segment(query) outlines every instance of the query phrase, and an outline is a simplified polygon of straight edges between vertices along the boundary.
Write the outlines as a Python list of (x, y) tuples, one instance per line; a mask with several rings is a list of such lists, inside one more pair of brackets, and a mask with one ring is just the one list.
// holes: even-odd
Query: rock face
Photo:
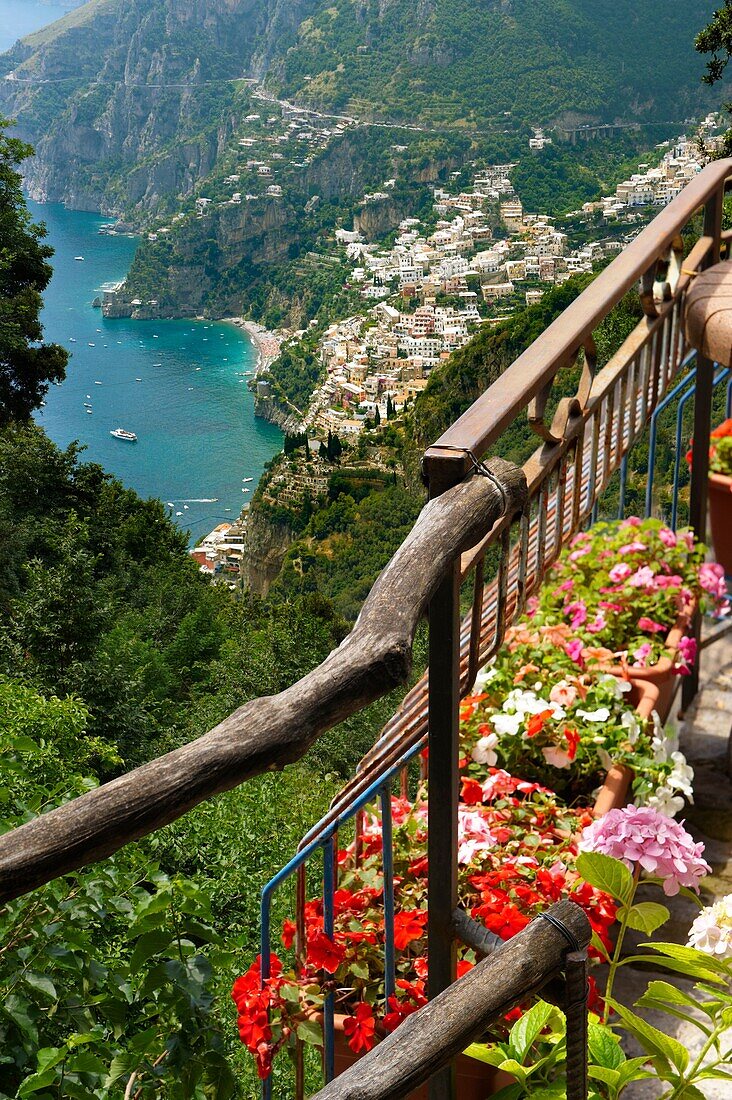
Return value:
[(273, 523), (264, 513), (257, 508), (255, 503), (250, 511), (246, 528), (242, 562), (242, 575), (244, 586), (254, 594), (260, 596), (266, 595), (270, 587), (279, 574), (285, 555), (295, 536), (293, 531), (288, 527)]
[(173, 196), (190, 194), (198, 180), (210, 171), (233, 126), (234, 78), (263, 72), (275, 48), (284, 46), (301, 20), (305, 18), (317, 0), (92, 0), (54, 25), (24, 39), (0, 59), (0, 76), (13, 76), (0, 82), (0, 114), (18, 119), (18, 132), (35, 146), (38, 154), (27, 170), (27, 187), (36, 199), (66, 202), (70, 207), (111, 213), (130, 207), (156, 212)]

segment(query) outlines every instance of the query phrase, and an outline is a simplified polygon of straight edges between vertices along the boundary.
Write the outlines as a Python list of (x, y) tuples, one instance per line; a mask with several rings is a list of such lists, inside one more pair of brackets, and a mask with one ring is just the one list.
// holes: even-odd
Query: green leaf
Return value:
[(675, 1066), (678, 1071), (683, 1073), (688, 1064), (689, 1054), (685, 1047), (675, 1039), (665, 1034), (642, 1019), (630, 1010), (611, 998), (610, 1003), (621, 1019), (626, 1028), (634, 1034), (645, 1051), (654, 1058)]
[(703, 971), (700, 966), (695, 967), (694, 975), (690, 974), (686, 962), (667, 958), (659, 958), (649, 955), (641, 955), (637, 956), (627, 956), (622, 959), (621, 966), (643, 963), (652, 965), (654, 968), (663, 967), (688, 977), (693, 977), (699, 980), (722, 984), (723, 980), (716, 974), (710, 971)]
[(666, 906), (652, 902), (639, 902), (627, 909), (623, 907), (618, 911), (618, 919), (622, 921), (627, 916), (628, 927), (650, 935), (669, 920), (670, 912)]
[(677, 1100), (706, 1100), (705, 1095), (695, 1086), (691, 1084), (686, 1084), (683, 1089), (675, 1094)]
[(526, 1071), (523, 1066), (518, 1063), (515, 1059), (507, 1058), (497, 1067), (515, 1078), (520, 1085), (525, 1085), (527, 1076)]
[(475, 1060), (494, 1066), (498, 1066), (502, 1064), (505, 1059), (505, 1052), (495, 1045), (473, 1043), (464, 1050), (463, 1054)]
[(648, 1061), (646, 1057), (637, 1057), (632, 1059), (628, 1059), (619, 1070), (618, 1089), (618, 1095), (631, 1082), (654, 1078), (655, 1074), (644, 1068)]
[(165, 950), (173, 940), (174, 935), (171, 931), (164, 929), (153, 929), (142, 934), (136, 942), (130, 961), (130, 969), (131, 973), (137, 973), (149, 959)]
[(728, 977), (728, 969), (724, 962), (712, 956), (692, 948), (673, 943), (658, 942), (660, 943), (645, 943), (640, 946), (650, 948), (663, 955), (686, 963), (689, 968), (689, 976), (696, 976), (698, 970), (712, 971), (724, 978)]
[(323, 1046), (323, 1033), (321, 1024), (314, 1020), (306, 1019), (299, 1022), (297, 1026), (297, 1037), (302, 1041), (317, 1046)]
[(37, 1072), (41, 1073), (45, 1070), (54, 1066), (64, 1058), (67, 1052), (67, 1046), (61, 1047), (48, 1047), (39, 1049), (36, 1056), (37, 1060)]
[(592, 946), (598, 951), (604, 961), (609, 962), (610, 960), (610, 956), (604, 944), (597, 933), (593, 928), (591, 942)]
[(67, 1064), (70, 1072), (79, 1073), (91, 1073), (106, 1077), (108, 1072), (106, 1063), (90, 1051), (80, 1051), (70, 1057)]
[(609, 1086), (614, 1090), (617, 1089), (618, 1080), (620, 1076), (618, 1070), (606, 1067), (591, 1064), (588, 1069), (588, 1073), (590, 1078), (601, 1081)]
[(553, 1007), (547, 1003), (540, 1000), (521, 1016), (512, 1027), (509, 1037), (509, 1053), (511, 1057), (515, 1057), (518, 1062), (523, 1063), (529, 1050), (538, 1036), (546, 1026), (553, 1012)]
[(576, 868), (582, 878), (591, 885), (609, 894), (623, 904), (628, 905), (633, 894), (634, 888), (633, 877), (624, 863), (609, 856), (596, 852), (581, 852), (576, 861)]
[(590, 1058), (595, 1065), (612, 1069), (618, 1069), (625, 1061), (625, 1056), (618, 1039), (608, 1027), (598, 1024), (590, 1023), (588, 1027), (588, 1047)]
[(697, 1002), (693, 997), (667, 982), (659, 980), (650, 981), (645, 994), (635, 1004), (643, 1006), (647, 997), (659, 1001), (688, 1006), (696, 1008)]
[(126, 1075), (132, 1071), (139, 1062), (139, 1059), (127, 1053), (123, 1053), (115, 1056), (110, 1065), (108, 1076), (105, 1081), (105, 1086), (108, 1088), (113, 1084), (121, 1077)]
[(44, 975), (31, 971), (27, 971), (24, 977), (24, 981), (32, 988), (41, 993), (52, 1001), (56, 1001), (58, 996), (56, 989), (52, 981)]
[(19, 1100), (34, 1093), (49, 1087), (56, 1081), (57, 1076), (55, 1068), (50, 1068), (40, 1073), (35, 1073), (26, 1078), (19, 1087), (17, 1094)]
[(354, 961), (349, 964), (348, 969), (353, 975), (364, 980), (368, 980), (369, 976), (369, 969), (367, 963)]

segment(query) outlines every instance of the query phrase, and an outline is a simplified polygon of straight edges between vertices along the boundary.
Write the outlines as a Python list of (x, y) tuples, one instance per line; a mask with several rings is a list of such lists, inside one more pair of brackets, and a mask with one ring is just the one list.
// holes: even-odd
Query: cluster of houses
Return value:
[(211, 578), (228, 577), (232, 579), (240, 575), (244, 546), (245, 524), (245, 512), (237, 521), (220, 523), (193, 549), (189, 553), (198, 564), (201, 572)]
[[(390, 247), (365, 242), (358, 229), (335, 231), (353, 265), (348, 281), (367, 301), (375, 300), (364, 313), (333, 323), (320, 338), (319, 353), (326, 370), (324, 380), (314, 393), (304, 426), (317, 432), (337, 431), (342, 437), (357, 436), (368, 422), (380, 422), (402, 409), (426, 384), (431, 371), (469, 341), (479, 325), (496, 323), (521, 306), (538, 303), (547, 286), (559, 284), (621, 250), (637, 229), (624, 236), (608, 233), (577, 248), (569, 247), (567, 235), (546, 214), (526, 213), (510, 182), (511, 164), (485, 166), (475, 175), (471, 189), (455, 194), (440, 186), (433, 191), (436, 220), (429, 233), (418, 217), (404, 218)], [(668, 204), (703, 167), (699, 145), (683, 136), (668, 145), (657, 166), (643, 165), (611, 195), (572, 214), (586, 220), (598, 211), (606, 221), (625, 221), (629, 227), (642, 216), (637, 207)], [(364, 196), (364, 204), (387, 200), (391, 181), (385, 181), (384, 190)], [(718, 121), (711, 115), (703, 125), (710, 131)], [(536, 131), (533, 138), (548, 141), (542, 131)]]

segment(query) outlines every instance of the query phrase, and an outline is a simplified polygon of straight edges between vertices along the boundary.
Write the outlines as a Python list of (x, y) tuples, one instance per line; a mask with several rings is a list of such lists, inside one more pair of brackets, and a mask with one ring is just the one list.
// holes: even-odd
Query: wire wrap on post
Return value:
[(562, 934), (569, 948), (564, 961), (565, 991), (564, 1008), (566, 1023), (566, 1100), (588, 1100), (588, 999), (589, 987), (587, 950), (581, 949), (574, 932), (551, 913), (541, 913), (539, 917)]

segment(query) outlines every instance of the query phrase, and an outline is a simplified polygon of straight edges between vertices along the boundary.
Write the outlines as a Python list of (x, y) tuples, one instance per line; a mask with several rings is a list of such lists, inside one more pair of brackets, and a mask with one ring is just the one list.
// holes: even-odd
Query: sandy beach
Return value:
[(256, 375), (267, 369), (280, 353), (280, 349), (284, 336), (268, 330), (263, 326), (250, 320), (239, 317), (223, 318), (223, 322), (233, 324), (247, 333), (255, 346), (258, 354), (256, 368)]

